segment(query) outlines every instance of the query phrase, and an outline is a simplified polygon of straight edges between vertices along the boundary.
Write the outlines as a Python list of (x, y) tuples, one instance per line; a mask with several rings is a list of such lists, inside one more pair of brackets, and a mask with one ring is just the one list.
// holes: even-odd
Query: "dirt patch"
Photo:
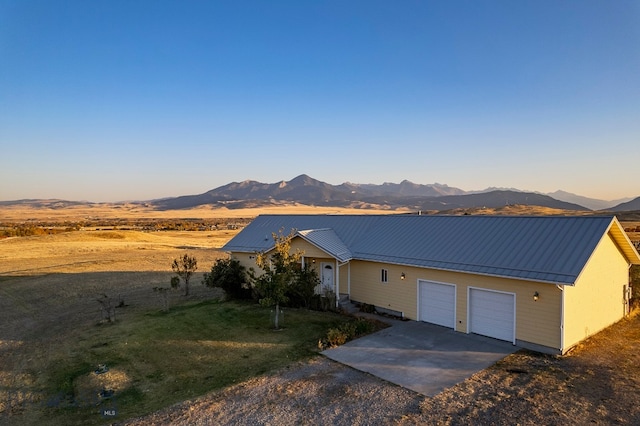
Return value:
[(102, 373), (93, 372), (79, 377), (73, 383), (77, 400), (84, 404), (94, 406), (99, 405), (102, 400), (109, 397), (113, 393), (120, 393), (129, 388), (133, 380), (126, 372), (116, 368)]

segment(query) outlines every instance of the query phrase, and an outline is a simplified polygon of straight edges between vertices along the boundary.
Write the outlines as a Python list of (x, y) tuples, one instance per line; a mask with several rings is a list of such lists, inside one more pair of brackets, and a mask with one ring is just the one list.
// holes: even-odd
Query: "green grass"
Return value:
[(284, 312), (283, 329), (277, 332), (272, 329), (269, 310), (254, 304), (210, 301), (194, 305), (174, 307), (169, 313), (151, 312), (126, 321), (91, 327), (83, 336), (70, 346), (66, 357), (51, 362), (43, 385), (48, 395), (48, 406), (43, 412), (43, 421), (52, 424), (98, 424), (114, 420), (103, 420), (95, 401), (83, 399), (78, 388), (79, 380), (89, 378), (98, 364), (105, 364), (125, 377), (126, 386), (117, 392), (113, 401), (118, 411), (117, 421), (151, 412), (183, 400), (193, 398), (267, 372), (286, 366), (292, 362), (310, 357), (317, 353), (318, 340), (324, 336), (329, 328), (337, 326), (348, 319), (337, 314), (291, 309)]

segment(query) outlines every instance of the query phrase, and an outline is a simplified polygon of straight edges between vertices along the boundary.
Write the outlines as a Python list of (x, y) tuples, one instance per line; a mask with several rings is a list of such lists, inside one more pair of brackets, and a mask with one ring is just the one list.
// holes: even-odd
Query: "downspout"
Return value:
[(625, 311), (625, 315), (623, 316), (627, 317), (631, 312), (631, 307), (630, 302), (633, 296), (633, 287), (631, 277), (631, 272), (630, 270), (633, 265), (632, 263), (629, 263), (628, 270), (628, 282), (624, 296)]
[(339, 291), (340, 287), (340, 278), (339, 280), (340, 274), (340, 264), (338, 260), (336, 258), (336, 292), (335, 296), (336, 300), (336, 308), (340, 307), (339, 306), (339, 301), (340, 295)]
[(561, 316), (560, 333), (561, 331), (560, 340), (560, 349), (561, 355), (564, 354), (564, 328), (565, 322), (564, 324), (565, 318), (564, 319), (565, 307), (565, 297), (564, 286), (557, 284), (556, 283), (556, 287), (561, 291)]

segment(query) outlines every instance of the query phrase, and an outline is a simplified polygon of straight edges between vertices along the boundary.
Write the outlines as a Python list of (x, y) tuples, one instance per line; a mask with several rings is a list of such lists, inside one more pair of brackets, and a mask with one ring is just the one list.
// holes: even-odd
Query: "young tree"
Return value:
[[(176, 273), (178, 277), (183, 279), (185, 283), (185, 296), (189, 296), (189, 283), (190, 279), (193, 274), (197, 269), (197, 261), (195, 257), (190, 256), (186, 253), (180, 258), (174, 259), (172, 266), (172, 270)], [(172, 287), (179, 287), (179, 279), (177, 282), (172, 278)]]
[(269, 253), (258, 253), (256, 257), (256, 264), (262, 271), (261, 275), (256, 275), (252, 269), (249, 273), (252, 280), (253, 284), (259, 295), (259, 303), (264, 306), (275, 306), (275, 319), (274, 323), (275, 329), (279, 329), (279, 325), (280, 305), (286, 303), (288, 300), (287, 292), (296, 281), (299, 267), (298, 263), (304, 252), (297, 250), (291, 254), (291, 240), (293, 237), (293, 231), (288, 235), (283, 235), (282, 230), (277, 234), (273, 232), (272, 236), (274, 240), (275, 246)]

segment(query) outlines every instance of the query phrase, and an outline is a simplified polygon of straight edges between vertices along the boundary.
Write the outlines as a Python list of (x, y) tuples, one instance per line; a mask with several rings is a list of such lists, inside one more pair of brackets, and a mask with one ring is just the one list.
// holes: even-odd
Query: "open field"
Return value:
[[(208, 395), (131, 422), (135, 424), (201, 423), (265, 422), (265, 413), (290, 423), (411, 424), (640, 424), (640, 316), (625, 320), (589, 340), (565, 357), (552, 357), (523, 352), (512, 355), (499, 364), (432, 398), (425, 398), (372, 377), (321, 359), (317, 359), (254, 378)], [(183, 297), (180, 292), (171, 292), (170, 306), (204, 306), (221, 294), (200, 284), (202, 273), (208, 271), (215, 260), (224, 255), (218, 249), (239, 230), (145, 232), (122, 230), (89, 230), (37, 236), (0, 239), (0, 424), (40, 424), (50, 405), (57, 406), (66, 403), (51, 398), (48, 378), (67, 361), (80, 365), (85, 353), (95, 357), (107, 349), (99, 343), (119, 344), (112, 335), (108, 340), (103, 333), (116, 329), (108, 325), (98, 326), (103, 317), (98, 300), (103, 293), (124, 306), (117, 309), (117, 326), (125, 327), (135, 319), (153, 320), (147, 313), (160, 311), (162, 304), (153, 287), (169, 287), (172, 260), (188, 251), (198, 259), (198, 273), (192, 280), (190, 297)], [(135, 379), (114, 367), (111, 387), (124, 386)], [(200, 217), (193, 210), (165, 218)], [(253, 217), (265, 210), (243, 212), (237, 217)], [(55, 219), (76, 217), (74, 213), (62, 212)], [(639, 226), (640, 222), (622, 222), (625, 228)], [(629, 233), (631, 240), (637, 240), (640, 234), (634, 231)], [(76, 386), (87, 386), (80, 375)], [(183, 398), (193, 398), (198, 394), (179, 394)], [(218, 218), (228, 218), (227, 212), (218, 212)], [(290, 209), (281, 213), (300, 213)], [(134, 391), (129, 397), (140, 398)], [(54, 424), (61, 418), (48, 419)]]
[(309, 206), (296, 204), (290, 205), (279, 205), (268, 207), (235, 209), (219, 208), (213, 208), (206, 206), (184, 210), (159, 210), (139, 204), (85, 204), (76, 206), (56, 207), (54, 202), (53, 206), (37, 207), (28, 205), (0, 206), (0, 221), (49, 221), (53, 220), (62, 221), (77, 221), (89, 219), (166, 219), (187, 218), (220, 219), (251, 218), (261, 214), (382, 214), (407, 212), (407, 210), (392, 210), (380, 208), (362, 209)]
[(238, 230), (146, 232), (110, 230), (108, 231), (77, 231), (58, 234), (13, 238), (0, 240), (0, 275), (36, 275), (46, 273), (117, 272), (171, 272), (171, 260), (186, 251), (193, 251), (199, 262), (199, 270), (204, 271), (203, 267), (210, 266), (221, 255), (217, 249), (236, 234)]
[[(208, 271), (215, 260), (224, 255), (217, 249), (238, 231), (178, 232), (145, 233), (133, 231), (76, 231), (62, 234), (0, 239), (0, 340), (3, 345), (16, 345), (24, 340), (40, 343), (61, 333), (72, 332), (76, 324), (94, 323), (102, 319), (100, 306), (96, 299), (104, 295), (130, 306), (118, 314), (124, 316), (161, 303), (153, 291), (153, 287), (170, 287), (171, 261), (186, 252), (198, 258), (199, 271), (192, 279), (192, 300), (211, 297), (211, 291), (199, 285), (203, 272)], [(173, 301), (181, 300), (178, 292), (172, 292)]]
[(193, 303), (219, 296), (214, 290), (203, 287), (200, 283), (202, 273), (208, 271), (216, 259), (224, 255), (217, 249), (237, 232), (225, 230), (201, 232), (161, 232), (147, 233), (132, 231), (77, 231), (52, 235), (12, 238), (0, 240), (0, 364), (3, 368), (0, 377), (0, 418), (42, 401), (43, 395), (38, 391), (42, 386), (43, 368), (67, 352), (71, 357), (76, 349), (75, 341), (104, 318), (98, 299), (106, 295), (116, 304), (122, 300), (124, 307), (116, 309), (116, 320), (124, 322), (151, 309), (161, 309), (162, 302), (153, 287), (170, 287), (171, 261), (187, 251), (198, 259), (199, 271), (191, 280), (191, 294), (187, 299), (178, 291), (170, 293), (170, 304)]

